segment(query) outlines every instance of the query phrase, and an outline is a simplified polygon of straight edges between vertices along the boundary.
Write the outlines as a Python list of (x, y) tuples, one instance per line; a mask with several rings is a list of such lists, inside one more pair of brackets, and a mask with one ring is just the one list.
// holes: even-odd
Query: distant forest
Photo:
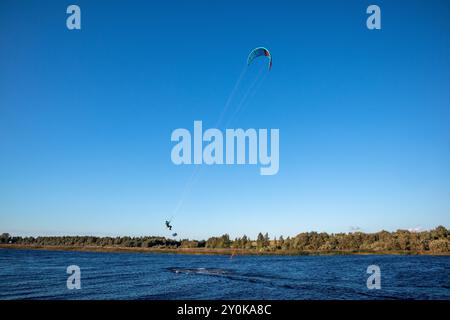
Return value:
[(340, 251), (383, 252), (393, 251), (443, 253), (448, 253), (450, 249), (450, 233), (446, 227), (440, 226), (432, 230), (419, 232), (412, 232), (405, 230), (398, 230), (394, 232), (383, 231), (375, 233), (366, 233), (358, 232), (333, 234), (312, 232), (301, 233), (294, 237), (281, 237), (270, 238), (268, 234), (259, 233), (256, 239), (251, 239), (245, 235), (232, 240), (227, 233), (219, 237), (212, 237), (206, 240), (178, 240), (161, 237), (146, 236), (142, 237), (106, 237), (84, 236), (61, 236), (25, 237), (11, 236), (7, 233), (3, 233), (0, 237), (0, 244), (10, 244), (44, 246), (67, 246), (78, 247), (93, 246), (100, 247), (153, 248), (169, 249), (182, 248), (228, 248), (254, 250), (269, 252), (274, 251), (299, 252), (303, 251), (326, 252)]

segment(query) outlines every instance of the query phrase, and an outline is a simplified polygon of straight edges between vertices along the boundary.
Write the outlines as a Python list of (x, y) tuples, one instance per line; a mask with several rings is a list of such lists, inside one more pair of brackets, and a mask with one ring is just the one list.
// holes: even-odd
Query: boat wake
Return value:
[(229, 275), (231, 272), (229, 270), (214, 268), (168, 268), (168, 270), (174, 273), (190, 274), (211, 275), (218, 276), (222, 276)]

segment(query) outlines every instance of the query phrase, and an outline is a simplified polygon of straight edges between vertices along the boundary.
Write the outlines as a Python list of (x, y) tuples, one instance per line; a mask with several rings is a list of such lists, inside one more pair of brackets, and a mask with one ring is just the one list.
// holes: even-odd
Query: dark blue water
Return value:
[[(227, 256), (155, 254), (101, 253), (18, 250), (0, 249), (0, 299), (450, 299), (450, 257), (418, 256), (306, 256), (284, 257), (262, 256), (236, 256), (232, 259)], [(68, 290), (66, 284), (67, 279), (66, 268), (70, 265), (78, 265), (81, 269), (81, 290)], [(381, 290), (368, 290), (366, 283), (369, 276), (366, 272), (368, 265), (378, 265), (381, 270)]]

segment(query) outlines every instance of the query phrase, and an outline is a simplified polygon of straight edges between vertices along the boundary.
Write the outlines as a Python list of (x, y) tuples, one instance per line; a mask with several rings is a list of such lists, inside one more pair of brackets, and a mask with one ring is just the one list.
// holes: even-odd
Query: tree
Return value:
[(434, 253), (447, 253), (450, 249), (450, 244), (449, 240), (445, 239), (440, 239), (436, 240), (432, 240), (429, 244), (430, 251)]
[(8, 243), (10, 238), (10, 234), (8, 233), (4, 233), (0, 235), (0, 243)]
[(283, 236), (280, 236), (278, 241), (277, 248), (282, 249), (283, 249), (284, 245), (284, 240)]
[(445, 238), (449, 235), (448, 231), (444, 226), (440, 225), (434, 230), (434, 234), (435, 234), (437, 238)]
[(260, 232), (257, 237), (257, 247), (258, 249), (262, 249), (264, 246), (264, 239), (265, 241), (263, 234)]
[(270, 239), (268, 234), (266, 231), (266, 234), (264, 236), (264, 240), (263, 247), (265, 248), (269, 247), (270, 243)]
[(228, 234), (223, 234), (225, 235), (222, 235), (220, 243), (222, 248), (230, 248), (231, 243), (230, 238)]

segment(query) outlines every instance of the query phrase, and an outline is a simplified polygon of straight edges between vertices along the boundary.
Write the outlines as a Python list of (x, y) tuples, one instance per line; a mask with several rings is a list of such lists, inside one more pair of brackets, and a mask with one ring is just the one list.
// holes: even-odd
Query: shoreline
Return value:
[(4, 244), (0, 244), (0, 249), (35, 250), (62, 251), (88, 252), (109, 253), (148, 253), (171, 254), (206, 255), (219, 255), (242, 256), (253, 256), (257, 255), (272, 256), (313, 256), (336, 255), (420, 255), (443, 256), (449, 256), (450, 252), (440, 253), (434, 253), (427, 251), (361, 251), (355, 250), (341, 251), (301, 251), (293, 250), (285, 251), (277, 250), (273, 251), (252, 249), (214, 248), (144, 248), (136, 247), (86, 246), (30, 245)]

